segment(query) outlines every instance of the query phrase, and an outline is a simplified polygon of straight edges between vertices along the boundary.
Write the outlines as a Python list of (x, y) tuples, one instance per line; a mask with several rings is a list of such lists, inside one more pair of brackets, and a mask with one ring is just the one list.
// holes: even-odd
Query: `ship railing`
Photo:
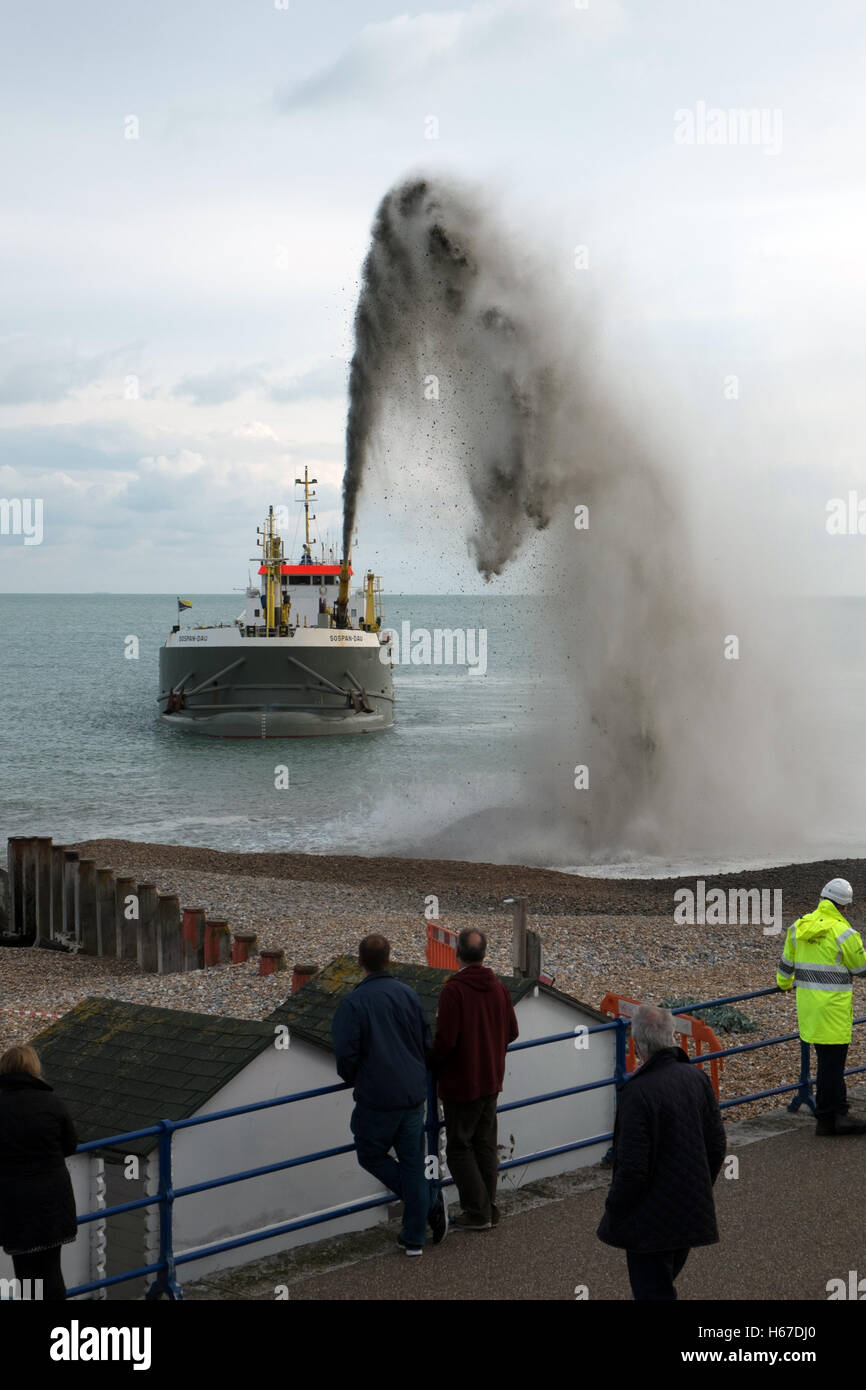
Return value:
[[(132, 1280), (153, 1276), (145, 1297), (179, 1299), (184, 1296), (177, 1275), (178, 1268), (220, 1254), (384, 1206), (400, 1199), (390, 1194), (357, 1201), (177, 1254), (174, 1249), (173, 1214), (175, 1203), (185, 1197), (353, 1152), (355, 1143), (328, 1148), (270, 1164), (175, 1188), (172, 1181), (172, 1140), (176, 1132), (348, 1090), (350, 1086), (342, 1082), (181, 1120), (164, 1119), (155, 1125), (79, 1144), (78, 1154), (121, 1148), (136, 1139), (156, 1138), (158, 1150), (158, 1180), (157, 1193), (78, 1216), (79, 1225), (158, 1205), (159, 1227), (159, 1256), (154, 1262), (69, 1288), (68, 1297), (78, 1297)], [(631, 1020), (622, 1017), (578, 1031), (587, 1035), (615, 1032), (615, 1071), (609, 1077), (500, 1104), (497, 1114), (610, 1087), (628, 1085), (626, 1036)], [(802, 1105), (814, 1114), (809, 1044), (800, 1041), (800, 1069), (796, 1081), (720, 1101), (722, 1110), (794, 1092), (788, 1110), (795, 1113)], [(500, 1162), (501, 1172), (613, 1141), (612, 1130)], [(797, 1031), (688, 1058), (693, 1066), (720, 1059), (800, 1040)], [(690, 1013), (781, 993), (777, 986), (674, 1008), (671, 1013)], [(428, 1088), (426, 1132), (428, 1155), (438, 1156), (440, 1121), (435, 1086), (431, 1077)], [(575, 1029), (511, 1044), (508, 1053), (567, 1042), (575, 1044)], [(846, 1077), (866, 1072), (866, 1065), (847, 1068)], [(866, 1014), (853, 1019), (855, 1027), (866, 1023)], [(450, 1178), (442, 1181), (443, 1188), (453, 1184)]]

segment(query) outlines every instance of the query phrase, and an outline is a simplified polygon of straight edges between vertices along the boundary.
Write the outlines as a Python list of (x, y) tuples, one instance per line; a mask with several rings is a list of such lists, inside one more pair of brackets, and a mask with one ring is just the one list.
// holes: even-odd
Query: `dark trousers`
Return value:
[(457, 1188), (464, 1214), (472, 1220), (483, 1224), (491, 1221), (495, 1214), (495, 1202), (498, 1174), (497, 1122), (496, 1111), (498, 1094), (467, 1102), (442, 1100), (446, 1133), (446, 1157), (448, 1166)]
[[(61, 1269), (61, 1246), (28, 1254), (12, 1255), (12, 1259), (15, 1278), (20, 1282), (42, 1280), (42, 1298), (46, 1301), (56, 1301), (65, 1300), (67, 1296)], [(31, 1299), (36, 1297), (36, 1289), (31, 1283)]]
[[(360, 1165), (402, 1200), (404, 1204), (402, 1235), (407, 1244), (421, 1247), (425, 1244), (428, 1216), (438, 1197), (439, 1182), (425, 1177), (425, 1159), (424, 1104), (410, 1110), (382, 1111), (356, 1104), (351, 1119), (351, 1129), (356, 1141), (357, 1158)], [(397, 1160), (389, 1154), (392, 1148)]]
[(844, 1073), (849, 1044), (814, 1044), (817, 1061), (815, 1096), (816, 1102), (816, 1116), (820, 1118), (847, 1114), (849, 1108)]
[(634, 1300), (649, 1301), (676, 1300), (677, 1296), (674, 1281), (682, 1269), (690, 1252), (689, 1248), (649, 1253), (640, 1253), (626, 1250), (628, 1272)]

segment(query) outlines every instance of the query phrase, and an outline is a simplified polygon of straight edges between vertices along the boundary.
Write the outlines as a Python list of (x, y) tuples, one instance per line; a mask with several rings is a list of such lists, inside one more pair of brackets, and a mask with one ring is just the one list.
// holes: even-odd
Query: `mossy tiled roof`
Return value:
[[(87, 998), (34, 1039), (46, 1079), (70, 1110), (81, 1143), (150, 1126), (162, 1119), (179, 1119), (191, 1116), (274, 1040), (273, 1024), (145, 1006), (101, 998)], [(146, 1154), (156, 1145), (155, 1136), (122, 1144), (123, 1153)]]
[[(337, 958), (305, 984), (297, 994), (290, 996), (268, 1016), (269, 1023), (282, 1022), (287, 1024), (292, 1035), (333, 1051), (331, 1028), (335, 1012), (340, 1002), (364, 977), (356, 958), (344, 955)], [(419, 996), (430, 1024), (434, 1029), (439, 996), (445, 982), (455, 972), (421, 965), (392, 962), (388, 968), (391, 974), (415, 990)], [(515, 1005), (536, 987), (537, 981), (520, 977), (499, 976)], [(596, 1017), (599, 1022), (608, 1021), (601, 1013), (571, 997), (544, 985), (538, 985), (542, 992)]]
[[(342, 1000), (364, 977), (356, 957), (344, 955), (335, 959), (307, 982), (297, 994), (291, 995), (267, 1017), (271, 1024), (281, 1022), (287, 1024), (292, 1035), (333, 1051), (331, 1028), (336, 1009)], [(432, 1027), (435, 1022), (439, 994), (444, 983), (453, 972), (427, 966), (390, 962), (389, 973), (417, 991)]]

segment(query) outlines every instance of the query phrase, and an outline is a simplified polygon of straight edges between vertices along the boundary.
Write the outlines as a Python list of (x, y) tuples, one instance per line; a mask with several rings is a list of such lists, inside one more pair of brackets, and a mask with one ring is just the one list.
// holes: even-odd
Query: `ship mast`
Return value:
[(310, 527), (310, 521), (317, 519), (315, 514), (310, 516), (309, 503), (316, 500), (315, 494), (311, 492), (311, 487), (317, 485), (317, 478), (309, 479), (308, 468), (305, 464), (304, 479), (295, 478), (296, 485), (304, 485), (305, 537), (304, 551), (307, 558), (306, 563), (312, 563)]
[[(274, 509), (270, 506), (265, 528), (258, 528), (259, 544), (263, 550), (263, 561), (266, 573), (265, 618), (267, 635), (272, 635), (276, 625), (276, 605), (282, 594), (281, 581), (281, 567), (283, 555), (282, 542), (275, 526)], [(285, 625), (288, 621), (288, 606), (280, 601), (280, 624)]]

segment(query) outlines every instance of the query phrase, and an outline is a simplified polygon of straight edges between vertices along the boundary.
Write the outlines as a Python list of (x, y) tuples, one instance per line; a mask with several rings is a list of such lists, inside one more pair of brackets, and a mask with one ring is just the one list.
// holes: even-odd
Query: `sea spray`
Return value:
[[(500, 575), (537, 530), (538, 622), (549, 636), (538, 679), (561, 682), (555, 717), (541, 720), (530, 705), (519, 750), (526, 776), (520, 804), (489, 808), (456, 827), (453, 848), (461, 856), (572, 861), (609, 852), (668, 853), (709, 842), (717, 848), (760, 835), (789, 840), (795, 831), (794, 779), (784, 774), (785, 736), (775, 714), (781, 706), (766, 638), (747, 644), (744, 661), (725, 659), (730, 623), (700, 560), (701, 540), (690, 533), (683, 505), (684, 473), (696, 460), (656, 456), (650, 411), (636, 403), (625, 375), (600, 369), (597, 317), (542, 264), (519, 236), (509, 236), (481, 193), (462, 184), (418, 177), (394, 187), (380, 203), (363, 271), (349, 384), (343, 544), (348, 554), (359, 493), (370, 463), (394, 472), (394, 438), (408, 439), (414, 506), (432, 479), (438, 506), (444, 478), (456, 470), (471, 499), (466, 538), (481, 575)], [(421, 387), (433, 372), (438, 388), (435, 413), (426, 409)], [(579, 531), (571, 520), (579, 507), (589, 523)], [(578, 766), (588, 769), (580, 786), (573, 773)], [(436, 852), (452, 852), (446, 833)]]

